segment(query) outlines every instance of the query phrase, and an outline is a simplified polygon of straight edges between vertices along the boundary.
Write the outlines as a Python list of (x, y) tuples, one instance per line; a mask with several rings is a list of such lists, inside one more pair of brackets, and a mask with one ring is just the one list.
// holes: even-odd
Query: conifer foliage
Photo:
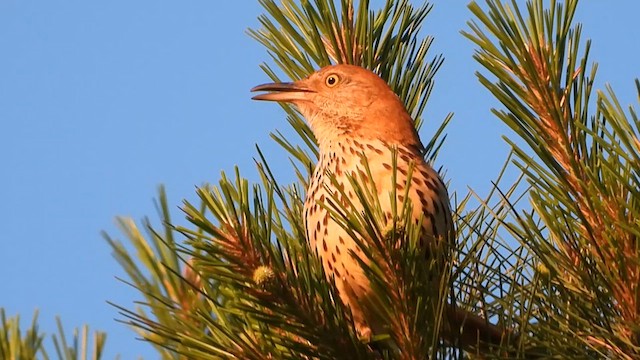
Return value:
[[(223, 173), (216, 184), (197, 187), (198, 203), (184, 202), (181, 207), (189, 226), (174, 226), (164, 188), (160, 188), (158, 201), (159, 227), (146, 220), (140, 226), (130, 219), (119, 218), (125, 241), (104, 234), (128, 278), (122, 279), (140, 292), (138, 304), (114, 304), (123, 322), (156, 348), (162, 359), (271, 359), (564, 358), (640, 358), (640, 260), (637, 239), (640, 234), (640, 122), (634, 108), (624, 109), (611, 88), (593, 91), (597, 65), (589, 59), (590, 42), (581, 40), (581, 26), (573, 21), (579, 0), (486, 1), (468, 5), (473, 17), (463, 33), (477, 48), (474, 57), (483, 68), (476, 76), (502, 106), (494, 110), (495, 120), (505, 122), (513, 132), (504, 137), (512, 150), (488, 193), (452, 194), (457, 241), (449, 256), (450, 280), (434, 294), (420, 292), (417, 260), (410, 250), (387, 246), (390, 240), (381, 235), (378, 245), (364, 249), (367, 257), (397, 264), (399, 256), (406, 260), (398, 282), (382, 278), (372, 269), (365, 269), (378, 284), (407, 284), (393, 292), (404, 292), (411, 304), (426, 304), (429, 297), (439, 300), (433, 314), (417, 319), (409, 335), (393, 327), (394, 319), (412, 318), (411, 308), (381, 300), (380, 310), (391, 318), (390, 333), (359, 340), (349, 310), (339, 302), (334, 284), (326, 280), (318, 260), (306, 242), (302, 218), (302, 206), (309, 176), (318, 153), (312, 132), (293, 107), (282, 106), (298, 139), (288, 139), (278, 132), (271, 137), (289, 153), (289, 159), (268, 159), (291, 163), (291, 173), (298, 176), (293, 184), (281, 184), (271, 170), (266, 155), (257, 149), (258, 184), (249, 183), (237, 169), (232, 175)], [(377, 72), (398, 93), (419, 129), (443, 56), (430, 54), (431, 37), (423, 37), (422, 24), (428, 20), (431, 4), (414, 5), (406, 0), (386, 0), (378, 10), (367, 1), (337, 0), (259, 0), (266, 13), (259, 18), (261, 28), (248, 30), (250, 35), (266, 48), (271, 61), (261, 66), (271, 80), (302, 78), (318, 68), (333, 63), (357, 64)], [(447, 302), (479, 315), (505, 330), (501, 344), (477, 343), (476, 347), (461, 349), (438, 336), (445, 323), (442, 310)], [(16, 319), (7, 319), (0, 311), (0, 358), (20, 355), (31, 359), (44, 352), (36, 321), (24, 335)], [(429, 162), (437, 163), (451, 116), (429, 120), (437, 131), (423, 136)], [(369, 199), (374, 205), (362, 214), (343, 214), (344, 225), (362, 233), (381, 234), (375, 223), (375, 199)], [(83, 350), (66, 344), (62, 327), (55, 343), (60, 357), (73, 358)], [(100, 358), (105, 335), (96, 334), (93, 359)], [(381, 299), (389, 299), (391, 290), (374, 286)], [(414, 231), (405, 228), (399, 235), (410, 236)], [(640, 82), (636, 81), (640, 100)]]

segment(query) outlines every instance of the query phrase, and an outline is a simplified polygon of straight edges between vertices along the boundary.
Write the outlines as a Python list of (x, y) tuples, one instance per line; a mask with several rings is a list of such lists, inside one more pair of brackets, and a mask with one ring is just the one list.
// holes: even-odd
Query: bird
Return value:
[[(392, 214), (401, 214), (404, 201), (411, 202), (409, 218), (421, 228), (420, 242), (428, 256), (428, 248), (436, 248), (439, 243), (452, 241), (455, 232), (447, 187), (437, 172), (424, 158), (425, 150), (412, 119), (402, 101), (382, 78), (372, 71), (356, 65), (339, 64), (326, 66), (298, 81), (269, 83), (256, 86), (250, 91), (263, 93), (252, 96), (254, 100), (282, 102), (294, 105), (306, 120), (316, 139), (319, 151), (318, 161), (309, 181), (303, 208), (304, 225), (310, 248), (318, 254), (327, 278), (334, 279), (340, 300), (351, 310), (356, 332), (364, 339), (381, 332), (380, 319), (366, 303), (373, 291), (370, 281), (360, 262), (367, 262), (358, 240), (331, 213), (331, 203), (339, 202), (351, 211), (362, 213), (365, 206), (356, 194), (353, 179), (358, 179), (376, 192), (385, 220), (391, 221)], [(448, 312), (455, 323), (470, 318), (484, 324), (484, 319), (459, 313), (451, 308)], [(476, 333), (471, 333), (469, 337), (477, 340)]]

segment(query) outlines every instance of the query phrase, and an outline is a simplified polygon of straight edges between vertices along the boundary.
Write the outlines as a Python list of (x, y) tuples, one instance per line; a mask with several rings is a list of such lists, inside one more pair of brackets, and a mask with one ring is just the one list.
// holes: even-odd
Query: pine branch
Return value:
[(37, 311), (34, 315), (31, 325), (24, 335), (20, 329), (20, 321), (19, 316), (7, 319), (4, 308), (0, 308), (0, 358), (7, 359), (36, 359), (36, 355), (42, 350), (44, 338), (44, 335), (39, 332), (37, 321)]
[[(45, 335), (39, 331), (38, 322), (38, 312), (36, 311), (28, 329), (23, 333), (20, 328), (20, 318), (17, 316), (7, 319), (3, 308), (0, 308), (0, 359), (50, 359), (45, 347)], [(97, 360), (101, 359), (106, 339), (106, 334), (99, 331), (94, 332), (90, 338), (88, 325), (83, 326), (80, 335), (78, 329), (74, 329), (72, 343), (67, 343), (67, 338), (61, 320), (57, 318), (58, 333), (52, 335), (53, 344), (56, 351), (57, 359), (68, 360)], [(89, 344), (92, 339), (92, 345)]]
[(528, 17), (523, 16), (515, 1), (509, 6), (490, 0), (486, 12), (473, 2), (470, 7), (480, 24), (471, 21), (468, 37), (480, 47), (474, 57), (492, 74), (493, 79), (478, 73), (480, 80), (508, 110), (494, 110), (495, 114), (521, 137), (536, 156), (531, 156), (513, 141), (509, 141), (517, 156), (516, 162), (532, 186), (530, 196), (534, 211), (521, 216), (511, 229), (513, 235), (534, 254), (539, 273), (534, 288), (532, 322), (536, 323), (535, 335), (540, 347), (554, 347), (560, 353), (590, 357), (599, 356), (626, 358), (638, 356), (640, 341), (638, 329), (638, 282), (640, 278), (637, 243), (639, 209), (636, 201), (640, 185), (637, 178), (638, 124), (631, 109), (632, 122), (622, 110), (610, 88), (608, 94), (598, 92), (596, 116), (589, 115), (591, 92), (597, 66), (588, 66), (589, 42), (580, 42), (581, 26), (572, 24), (578, 1), (553, 2), (546, 9), (539, 0), (527, 4)]
[[(73, 334), (72, 343), (68, 345), (61, 319), (56, 319), (58, 330), (58, 334), (51, 335), (56, 351), (57, 359), (76, 360), (86, 360), (88, 359), (97, 360), (101, 358), (106, 340), (106, 334), (102, 332), (97, 331), (93, 333), (93, 340), (92, 345), (89, 344), (90, 340), (89, 329), (86, 325), (82, 327), (81, 331), (74, 329)], [(43, 359), (49, 359), (49, 357), (43, 348)]]

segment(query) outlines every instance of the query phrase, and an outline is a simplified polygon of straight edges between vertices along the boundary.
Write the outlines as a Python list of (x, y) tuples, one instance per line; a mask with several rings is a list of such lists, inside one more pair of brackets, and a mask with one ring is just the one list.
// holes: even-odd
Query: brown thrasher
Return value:
[[(251, 91), (268, 91), (252, 99), (293, 103), (308, 122), (319, 144), (319, 160), (308, 186), (304, 208), (304, 220), (310, 246), (319, 254), (327, 277), (334, 277), (341, 300), (350, 307), (358, 334), (366, 338), (381, 329), (376, 317), (365, 304), (372, 291), (369, 280), (353, 254), (366, 262), (360, 248), (344, 228), (330, 214), (328, 204), (344, 195), (349, 199), (341, 199), (343, 205), (350, 204), (351, 210), (360, 213), (364, 208), (356, 195), (350, 179), (373, 180), (373, 187), (377, 192), (381, 209), (389, 221), (392, 213), (401, 214), (405, 193), (412, 205), (412, 218), (417, 223), (422, 218), (421, 243), (448, 240), (453, 236), (453, 226), (447, 189), (437, 173), (423, 158), (423, 147), (410, 116), (399, 98), (382, 79), (372, 72), (358, 66), (344, 65), (326, 66), (303, 80), (291, 83), (273, 83), (256, 86)], [(472, 342), (487, 336), (493, 341), (499, 341), (500, 333), (481, 334), (487, 322), (483, 319), (451, 307), (447, 312), (452, 330)], [(391, 191), (396, 194), (398, 211), (392, 211)], [(472, 323), (473, 330), (468, 326), (461, 333), (457, 323)], [(395, 184), (392, 162), (396, 164)], [(408, 184), (408, 173), (412, 173)]]

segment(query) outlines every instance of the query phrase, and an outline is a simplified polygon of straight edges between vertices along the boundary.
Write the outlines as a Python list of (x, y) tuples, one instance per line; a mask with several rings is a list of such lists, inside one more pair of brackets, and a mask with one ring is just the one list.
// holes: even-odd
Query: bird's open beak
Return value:
[(292, 83), (271, 83), (259, 85), (251, 89), (252, 92), (261, 91), (268, 91), (265, 93), (256, 95), (251, 99), (257, 100), (274, 101), (291, 102), (303, 100), (307, 100), (309, 93), (314, 92), (299, 82), (294, 82)]

